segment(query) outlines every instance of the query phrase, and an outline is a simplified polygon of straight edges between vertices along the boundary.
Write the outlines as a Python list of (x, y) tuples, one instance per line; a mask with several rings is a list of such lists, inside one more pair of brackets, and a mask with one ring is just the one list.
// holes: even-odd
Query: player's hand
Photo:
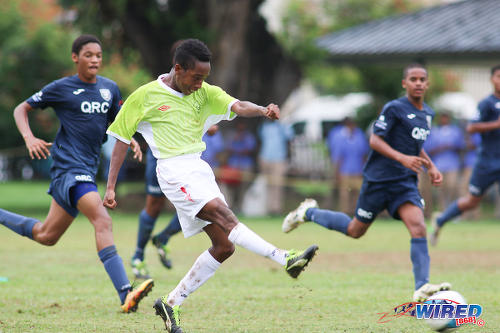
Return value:
[(443, 178), (443, 177), (440, 171), (433, 165), (428, 170), (428, 174), (431, 181), (431, 184), (434, 186), (439, 186), (442, 184)]
[(49, 148), (52, 146), (52, 142), (47, 142), (44, 140), (32, 136), (25, 139), (27, 150), (28, 148), (30, 158), (33, 159), (47, 159), (48, 156), (50, 156), (50, 152)]
[(139, 161), (140, 163), (142, 160), (142, 152), (140, 146), (136, 140), (132, 138), (131, 140), (130, 147), (133, 153), (133, 158)]
[(427, 159), (417, 156), (413, 156), (405, 155), (401, 158), (400, 163), (407, 168), (417, 173), (423, 171), (423, 167), (427, 167), (428, 169), (431, 165), (430, 163)]
[(117, 203), (115, 199), (115, 191), (113, 190), (107, 189), (103, 199), (103, 205), (108, 208), (113, 209), (117, 206)]
[(265, 117), (270, 119), (275, 120), (280, 118), (280, 111), (279, 107), (275, 104), (271, 103), (266, 108)]

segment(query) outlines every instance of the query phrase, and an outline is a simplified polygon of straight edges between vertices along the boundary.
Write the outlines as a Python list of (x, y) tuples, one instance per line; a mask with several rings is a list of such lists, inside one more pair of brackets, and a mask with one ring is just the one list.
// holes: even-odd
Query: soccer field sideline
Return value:
[[(398, 221), (378, 220), (362, 240), (352, 240), (314, 225), (306, 225), (288, 235), (281, 232), (279, 219), (241, 219), (269, 241), (281, 247), (302, 249), (314, 242), (320, 246), (319, 254), (297, 281), (290, 279), (283, 270), (274, 263), (242, 249), (238, 250), (201, 289), (191, 295), (182, 308), (181, 324), (187, 332), (421, 332), (429, 331), (424, 323), (413, 318), (397, 318), (385, 324), (376, 323), (381, 314), (411, 299), (413, 281), (409, 256), (409, 237), (405, 228)], [(160, 332), (164, 330), (162, 321), (154, 315), (152, 307), (154, 299), (171, 290), (190, 267), (198, 255), (210, 245), (206, 236), (200, 235), (185, 239), (180, 235), (173, 238), (171, 243), (174, 268), (168, 272), (159, 263), (151, 246), (147, 248), (146, 258), (156, 283), (152, 293), (141, 303), (138, 313), (127, 315), (119, 313), (118, 300), (112, 287), (96, 254), (92, 227), (84, 217), (79, 217), (56, 246), (48, 248), (20, 238), (4, 228), (0, 229), (0, 252), (3, 260), (0, 264), (0, 275), (9, 278), (8, 282), (0, 282), (0, 332)], [(431, 281), (449, 280), (468, 301), (482, 305), (486, 327), (467, 326), (460, 329), (464, 332), (498, 332), (500, 328), (500, 315), (497, 310), (500, 293), (499, 278), (500, 246), (496, 238), (500, 233), (500, 226), (495, 220), (469, 223), (449, 224), (443, 234), (442, 241), (437, 248), (431, 248)], [(129, 260), (134, 249), (137, 226), (137, 215), (112, 212), (115, 240), (130, 276)], [(39, 190), (13, 193), (8, 199), (17, 196), (35, 201), (38, 195), (49, 197)], [(169, 221), (166, 214), (156, 225), (159, 229)]]

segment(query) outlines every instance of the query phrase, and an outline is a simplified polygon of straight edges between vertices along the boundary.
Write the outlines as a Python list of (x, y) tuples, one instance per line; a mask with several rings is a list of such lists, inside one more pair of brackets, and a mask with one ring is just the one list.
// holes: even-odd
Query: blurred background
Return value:
[[(236, 212), (250, 216), (283, 215), (306, 195), (318, 198), (322, 207), (342, 210), (352, 214), (359, 187), (371, 124), (385, 103), (404, 94), (401, 84), (403, 66), (419, 61), (429, 67), (431, 86), (425, 101), (438, 112), (426, 149), (445, 176), (447, 186), (437, 191), (426, 186), (426, 176), (422, 175), (422, 193), (427, 203), (426, 214), (442, 209), (452, 200), (467, 190), (468, 180), (479, 138), (466, 136), (464, 126), (476, 113), (477, 102), (491, 93), (490, 68), (500, 62), (500, 1), (494, 0), (234, 0), (76, 0), (0, 0), (0, 168), (0, 196), (7, 196), (1, 185), (13, 181), (49, 180), (50, 160), (30, 161), (23, 140), (16, 128), (12, 114), (14, 107), (53, 80), (76, 73), (70, 57), (71, 42), (81, 33), (95, 34), (103, 41), (104, 65), (100, 73), (117, 82), (125, 99), (136, 88), (170, 70), (172, 45), (179, 39), (198, 38), (206, 42), (213, 52), (212, 71), (207, 81), (220, 86), (235, 97), (265, 105), (273, 101), (282, 107), (282, 119), (278, 122), (250, 119), (220, 123), (221, 144), (207, 142), (208, 149), (213, 152), (216, 175), (225, 195)], [(128, 159), (124, 167), (118, 194), (129, 202), (121, 207), (140, 211), (144, 201), (144, 165)], [(30, 123), (36, 136), (52, 142), (59, 125), (53, 110), (48, 109), (31, 112)], [(500, 216), (497, 188), (487, 194), (487, 204), (468, 218), (492, 215)], [(110, 146), (103, 148), (101, 182), (105, 180)]]

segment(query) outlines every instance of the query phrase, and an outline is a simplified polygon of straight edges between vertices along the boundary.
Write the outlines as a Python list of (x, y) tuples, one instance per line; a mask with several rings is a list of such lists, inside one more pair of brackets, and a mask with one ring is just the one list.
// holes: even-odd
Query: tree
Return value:
[[(71, 47), (71, 36), (54, 24), (48, 23), (42, 24), (34, 31), (27, 31), (28, 21), (20, 12), (17, 1), (12, 2), (2, 3), (2, 9), (0, 13), (0, 75), (1, 79), (0, 84), (0, 131), (1, 135), (0, 148), (6, 148), (23, 146), (24, 142), (16, 128), (12, 112), (15, 106), (39, 90), (42, 86), (59, 77), (73, 67), (69, 55), (69, 51)], [(50, 121), (32, 125), (36, 135), (49, 140), (54, 134), (58, 126), (52, 126), (55, 116), (41, 111), (29, 115), (33, 117), (41, 117)], [(61, 52), (61, 50), (68, 50), (68, 52)]]
[(221, 86), (229, 93), (242, 99), (248, 99), (263, 104), (273, 101), (280, 103), (284, 101), (291, 90), (297, 86), (300, 79), (300, 71), (296, 63), (284, 52), (273, 36), (267, 32), (264, 19), (258, 14), (258, 8), (263, 0), (139, 0), (108, 1), (104, 0), (77, 1), (61, 0), (62, 4), (68, 8), (76, 8), (78, 15), (77, 23), (83, 30), (92, 32), (104, 37), (104, 41), (123, 54), (132, 53), (137, 49), (145, 66), (155, 76), (169, 70), (171, 61), (171, 47), (179, 39), (198, 38), (206, 42), (213, 52), (212, 71), (208, 81)]

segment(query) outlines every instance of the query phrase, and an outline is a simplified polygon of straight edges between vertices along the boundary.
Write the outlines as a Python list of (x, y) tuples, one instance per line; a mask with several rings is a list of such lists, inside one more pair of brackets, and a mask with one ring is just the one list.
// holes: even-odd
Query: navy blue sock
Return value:
[(0, 209), (0, 223), (20, 235), (33, 239), (32, 230), (34, 225), (39, 221), (35, 219), (16, 214), (2, 209)]
[(306, 219), (310, 221), (314, 222), (325, 227), (331, 230), (335, 230), (347, 235), (347, 229), (351, 219), (346, 213), (338, 212), (316, 208), (309, 208), (306, 212)]
[(462, 214), (458, 206), (458, 203), (456, 199), (455, 201), (451, 203), (439, 217), (437, 221), (438, 226), (442, 227), (446, 222)]
[(410, 253), (413, 266), (413, 270), (415, 282), (415, 290), (416, 290), (429, 281), (429, 274), (430, 258), (428, 252), (427, 238), (412, 238), (411, 241)]
[(146, 245), (150, 238), (152, 232), (154, 228), (157, 218), (154, 218), (147, 214), (146, 210), (142, 210), (139, 216), (139, 226), (137, 240), (137, 244), (135, 253), (132, 259), (137, 259), (144, 260), (144, 249)]
[(166, 244), (171, 236), (181, 231), (181, 228), (177, 213), (175, 214), (167, 227), (155, 236), (162, 244)]
[(115, 245), (112, 245), (105, 248), (98, 252), (99, 257), (104, 265), (106, 271), (119, 295), (122, 305), (125, 300), (127, 294), (131, 287), (130, 283), (126, 274), (122, 259), (117, 253)]

